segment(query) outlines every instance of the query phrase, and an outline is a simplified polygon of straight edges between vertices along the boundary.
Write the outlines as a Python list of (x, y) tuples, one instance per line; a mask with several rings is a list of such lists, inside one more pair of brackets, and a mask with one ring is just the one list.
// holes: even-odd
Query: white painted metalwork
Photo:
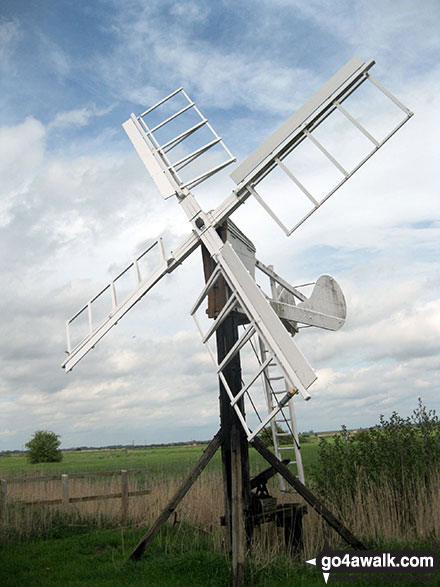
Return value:
[[(192, 248), (184, 247), (176, 260), (172, 255), (166, 258), (161, 237), (151, 244), (131, 263), (69, 319), (66, 323), (67, 341), (67, 350), (68, 358), (63, 362), (62, 367), (69, 371), (125, 314), (141, 298), (166, 274), (175, 269), (186, 256), (192, 252)], [(138, 263), (157, 247), (159, 251), (159, 262), (155, 269), (143, 278)], [(72, 327), (77, 325), (82, 316), (87, 310), (88, 317), (89, 332), (79, 340), (72, 340)], [(131, 292), (119, 301), (117, 294), (118, 288), (118, 281), (126, 274), (132, 274), (133, 287)], [(94, 318), (93, 307), (100, 301), (105, 301), (104, 297), (109, 292), (111, 298), (107, 300), (108, 309), (103, 318), (98, 319)]]
[[(338, 330), (344, 325), (347, 311), (345, 297), (339, 285), (333, 277), (326, 275), (320, 276), (314, 283), (313, 291), (308, 298), (300, 292), (299, 286), (294, 287), (289, 284), (273, 271), (273, 267), (268, 267), (257, 260), (255, 266), (270, 278), (270, 282), (272, 297), (268, 297), (271, 306), (285, 325), (287, 329), (294, 333), (297, 323), (333, 331)], [(289, 322), (293, 329), (288, 328)]]
[[(274, 343), (268, 347), (266, 341), (262, 336), (262, 329), (258, 319), (254, 318), (238, 292), (234, 290), (227, 274), (223, 271), (222, 266), (218, 265), (198, 297), (191, 311), (193, 317), (202, 339), (214, 364), (218, 375), (224, 386), (238, 417), (241, 422), (249, 440), (251, 440), (265, 428), (299, 390), (307, 400), (309, 396), (304, 387), (304, 380), (300, 381), (297, 373), (292, 374), (291, 365), (295, 364), (297, 369), (302, 360), (301, 355), (293, 361), (289, 362), (279, 355), (282, 349), (278, 348), (274, 350)], [(253, 431), (250, 428), (237, 404), (244, 394), (252, 394), (256, 383), (270, 364), (277, 365), (287, 384), (282, 397), (274, 402), (268, 414)], [(252, 345), (252, 340), (256, 334), (266, 349), (266, 356), (257, 369), (243, 384), (241, 389), (234, 396), (223, 373), (224, 369), (235, 356), (242, 351), (246, 345)], [(226, 317), (233, 311), (246, 315), (249, 323), (233, 347), (219, 365), (217, 361), (215, 349), (212, 344), (213, 336)], [(197, 313), (206, 299), (210, 291), (216, 284), (221, 275), (227, 281), (233, 292), (225, 305), (217, 317), (205, 332)], [(297, 348), (293, 341), (284, 330), (291, 346)], [(317, 378), (311, 370), (311, 383)], [(305, 362), (305, 369), (310, 370), (309, 366)], [(230, 247), (227, 242), (225, 247)], [(291, 379), (295, 380), (293, 385)]]
[[(133, 113), (123, 126), (129, 137), (162, 195), (165, 199), (178, 194), (185, 188), (192, 189), (216, 173), (236, 160), (226, 146), (223, 141), (184, 90), (180, 88), (153, 106), (137, 117)], [(221, 147), (226, 158), (213, 167), (210, 167), (197, 175), (185, 180), (179, 175), (180, 171), (189, 166), (217, 145)], [(189, 152), (185, 151), (176, 161), (171, 162), (169, 154), (173, 149), (183, 146), (184, 142), (203, 128), (207, 129), (213, 138), (202, 144)], [(165, 142), (159, 141), (157, 135), (159, 130), (163, 131), (166, 126), (191, 113), (195, 114), (198, 121), (173, 137), (169, 135)], [(187, 102), (186, 106), (175, 111), (169, 116), (150, 128), (148, 123), (152, 113), (178, 96), (182, 96)]]
[[(264, 208), (285, 233), (288, 237), (325, 202), (389, 140), (409, 119), (414, 114), (371, 76), (368, 70), (374, 65), (374, 61), (365, 62), (355, 57), (338, 72), (307, 102), (264, 142), (240, 165), (231, 173), (231, 177), (238, 185), (237, 192), (240, 196), (244, 192), (252, 195)], [(404, 113), (405, 117), (380, 140), (376, 139), (342, 104), (357, 88), (367, 80), (371, 82)], [(340, 111), (353, 126), (358, 131), (372, 143), (372, 148), (352, 169), (347, 170), (313, 134), (322, 122), (336, 110)], [(336, 168), (343, 177), (321, 197), (315, 195), (299, 180), (290, 166), (282, 162), (290, 154), (307, 138)], [(311, 210), (290, 227), (280, 218), (257, 190), (256, 186), (276, 168), (280, 169), (300, 190), (312, 204)], [(289, 208), (289, 195), (286, 194), (285, 208)]]
[[(239, 186), (214, 210), (205, 214), (190, 190), (235, 160), (221, 139), (184, 90), (180, 88), (138, 116), (133, 115), (122, 125), (163, 197), (168, 198), (175, 194), (192, 227), (192, 234), (171, 254), (165, 255), (161, 239), (154, 242), (67, 322), (67, 358), (63, 365), (67, 372), (163, 277), (175, 270), (202, 242), (216, 264), (216, 268), (199, 296), (191, 312), (224, 386), (250, 441), (271, 422), (272, 430), (278, 416), (287, 405), (296, 446), (297, 435), (291, 398), (299, 392), (305, 400), (310, 398), (308, 390), (316, 378), (315, 373), (289, 334), (296, 334), (298, 324), (336, 330), (344, 324), (346, 312), (345, 299), (335, 279), (324, 275), (317, 279), (313, 293), (307, 298), (298, 287), (291, 286), (271, 269), (255, 259), (254, 250), (239, 231), (232, 228), (231, 237), (234, 247), (228, 242), (223, 242), (216, 229), (251, 195), (257, 198), (288, 236), (317, 209), (379, 148), (408, 120), (412, 113), (368, 74), (374, 62), (353, 58), (246, 160), (231, 175)], [(341, 103), (367, 79), (405, 112), (406, 117), (381, 141), (377, 140)], [(312, 133), (329, 115), (337, 109), (356, 129), (374, 145), (373, 150), (352, 169), (348, 171)], [(343, 175), (343, 179), (322, 198), (318, 197), (297, 178), (285, 158), (304, 140), (310, 141)], [(301, 190), (313, 209), (292, 228), (287, 227), (256, 190), (256, 186), (277, 167)], [(280, 399), (276, 394), (266, 395), (269, 414), (251, 431), (237, 405), (239, 398), (250, 395), (262, 376), (269, 382), (274, 379), (269, 370), (277, 366), (284, 384)], [(234, 397), (222, 372), (234, 356), (253, 344), (254, 339), (259, 339), (263, 352), (253, 373)], [(235, 310), (245, 316), (247, 324), (242, 334), (224, 359), (218, 365), (210, 343), (215, 332), (226, 317)], [(227, 282), (231, 295), (215, 320), (204, 331), (195, 314), (220, 276)], [(256, 266), (271, 279), (272, 297), (266, 297), (252, 278)], [(140, 263), (156, 246), (160, 252), (156, 267), (144, 275)], [(128, 276), (133, 278), (128, 294), (121, 297), (119, 290), (120, 282)], [(76, 339), (71, 331), (85, 320), (86, 332)], [(107, 302), (103, 316), (97, 314), (96, 305)]]
[[(303, 484), (305, 483), (304, 472), (301, 453), (301, 449), (294, 408), (294, 401), (293, 397), (285, 406), (281, 408), (274, 418), (270, 419), (270, 426), (275, 455), (281, 460), (288, 458), (290, 459), (288, 464)], [(259, 343), (259, 350), (263, 369), (261, 373), (268, 414), (272, 413), (278, 401), (278, 397), (284, 397), (287, 391), (287, 385), (283, 376), (273, 372), (276, 368), (265, 348), (263, 342), (260, 338)], [(280, 489), (284, 492), (288, 492), (289, 490), (283, 477), (278, 474)], [(287, 445), (282, 441), (287, 440)]]

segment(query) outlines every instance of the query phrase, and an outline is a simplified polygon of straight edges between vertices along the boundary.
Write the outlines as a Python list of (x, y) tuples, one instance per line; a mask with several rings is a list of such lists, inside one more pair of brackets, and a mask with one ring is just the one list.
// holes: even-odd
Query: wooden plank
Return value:
[[(70, 477), (75, 479), (80, 478), (90, 477), (109, 476), (116, 476), (121, 474), (121, 471), (100, 471), (102, 472), (83, 473), (79, 473), (71, 474)], [(139, 469), (127, 469), (126, 471), (128, 475), (142, 473), (147, 472), (151, 472), (152, 468), (143, 468)]]
[[(208, 306), (206, 311), (208, 318), (216, 318), (226, 303), (228, 296), (226, 283), (223, 276), (220, 274), (217, 280), (208, 293)], [(216, 267), (216, 263), (209, 253), (205, 246), (202, 244), (201, 250), (202, 250), (203, 271), (204, 271), (205, 282), (208, 281)]]
[(61, 477), (60, 473), (57, 475), (48, 476), (34, 477), (25, 477), (9, 478), (7, 479), (8, 483), (16, 483), (16, 484), (29, 482), (42, 481), (60, 481)]
[[(232, 583), (234, 587), (244, 586), (245, 577), (245, 565), (246, 545), (250, 540), (252, 532), (251, 518), (248, 514), (251, 508), (251, 497), (248, 446), (246, 435), (235, 411), (231, 405), (230, 399), (221, 380), (219, 380), (220, 394), (220, 417), (224, 440), (222, 444), (222, 463), (225, 509), (226, 543), (228, 551), (232, 556)], [(221, 363), (236, 343), (239, 337), (237, 316), (233, 312), (224, 321), (216, 331), (217, 353), (217, 362)], [(232, 393), (236, 395), (242, 388), (240, 355), (236, 354), (222, 372)], [(242, 397), (237, 404), (244, 414), (244, 403)]]
[(244, 455), (241, 450), (240, 437), (240, 423), (234, 422), (231, 432), (231, 470), (232, 492), (231, 506), (232, 530), (232, 557), (233, 587), (243, 587), (245, 584), (245, 567), (246, 545), (246, 524), (244, 508), (244, 495), (246, 488), (244, 487), (242, 471), (242, 462), (247, 456), (247, 450)]
[(62, 489), (62, 501), (64, 509), (67, 510), (69, 505), (69, 484), (68, 486), (69, 479), (67, 474), (63, 474), (61, 477)]
[(127, 520), (128, 516), (129, 503), (128, 478), (127, 470), (122, 470), (121, 473), (121, 518), (124, 523)]
[(325, 506), (279, 459), (274, 455), (258, 437), (254, 437), (251, 444), (272, 466), (305, 500), (308, 504), (312, 506), (315, 511), (323, 517), (328, 523), (346, 542), (354, 548), (360, 550), (367, 550), (361, 541), (356, 538)]
[(166, 507), (132, 552), (129, 558), (135, 561), (139, 560), (149, 543), (153, 540), (163, 525), (174, 511), (183, 498), (214, 455), (221, 443), (222, 439), (221, 431), (219, 431), (210, 442), (198, 461), (183, 483), (171, 499)]
[(7, 521), (7, 482), (5, 479), (1, 479), (0, 482), (0, 522), (6, 523)]
[(60, 499), (41, 500), (29, 501), (15, 501), (10, 504), (11, 506), (22, 507), (42, 506), (45, 505), (59, 505), (63, 503), (63, 498), (58, 498)]
[[(70, 497), (69, 499), (69, 503), (75, 503), (91, 501), (97, 501), (123, 497), (121, 491), (116, 493), (108, 494), (102, 494), (90, 496)], [(14, 501), (9, 505), (18, 506), (25, 506), (56, 505), (63, 504), (63, 499), (52, 499), (50, 500), (20, 501)], [(145, 490), (128, 491), (128, 497), (133, 497), (146, 495), (151, 493), (150, 489)]]
[[(91, 501), (96, 501), (109, 499), (116, 498), (122, 498), (123, 495), (122, 492), (116, 492), (118, 493), (89, 496), (76, 497), (70, 498), (70, 502), (73, 503)], [(151, 490), (138, 490), (127, 493), (127, 497), (143, 496), (151, 493)]]
[[(20, 483), (45, 481), (56, 481), (61, 479), (61, 474), (57, 474), (59, 475), (28, 477), (24, 477), (8, 478), (5, 480), (9, 483)], [(91, 477), (108, 476), (116, 476), (121, 474), (120, 470), (115, 471), (105, 471), (93, 472), (73, 473), (69, 474), (70, 479), (75, 479)], [(127, 469), (127, 474), (135, 474), (147, 472), (151, 472), (152, 468), (141, 468), (139, 469)]]

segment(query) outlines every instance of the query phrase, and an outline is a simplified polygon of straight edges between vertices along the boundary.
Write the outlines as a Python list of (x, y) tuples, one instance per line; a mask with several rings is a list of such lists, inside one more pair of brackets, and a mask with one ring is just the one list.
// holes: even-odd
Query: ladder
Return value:
[[(278, 413), (270, 422), (271, 433), (273, 441), (274, 451), (277, 457), (281, 460), (289, 458), (288, 466), (292, 467), (296, 475), (303, 484), (305, 481), (298, 433), (294, 409), (293, 400), (292, 398)], [(285, 396), (288, 389), (287, 382), (275, 364), (271, 361), (267, 365), (262, 374), (263, 384), (268, 413), (271, 413), (278, 404), (280, 399)], [(259, 347), (262, 365), (266, 363), (268, 352), (262, 340), (259, 338)], [(279, 482), (281, 491), (286, 492), (290, 491), (286, 484), (285, 480), (279, 474)], [(283, 442), (287, 440), (286, 444)]]

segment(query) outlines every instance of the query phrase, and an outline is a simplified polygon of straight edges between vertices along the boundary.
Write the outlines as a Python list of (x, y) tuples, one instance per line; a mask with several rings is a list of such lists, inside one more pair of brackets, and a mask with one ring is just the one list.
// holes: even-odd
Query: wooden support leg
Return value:
[(242, 463), (242, 454), (240, 442), (240, 430), (235, 424), (231, 431), (231, 443), (232, 447), (231, 454), (232, 497), (231, 502), (232, 534), (232, 559), (233, 581), (233, 587), (244, 587), (245, 571), (246, 523), (244, 507)]
[(184, 482), (174, 495), (166, 507), (151, 527), (138, 544), (130, 555), (130, 559), (136, 561), (140, 558), (148, 545), (155, 537), (163, 525), (168, 519), (206, 466), (214, 455), (221, 443), (222, 439), (222, 434), (220, 430), (210, 442), (199, 460)]
[[(252, 533), (252, 520), (250, 516), (251, 502), (248, 444), (246, 436), (239, 420), (230, 402), (230, 397), (220, 379), (220, 417), (224, 440), (222, 446), (222, 459), (225, 505), (226, 545), (229, 552), (232, 556), (233, 582), (233, 587), (240, 587), (245, 585), (245, 565), (246, 545), (250, 540)], [(219, 365), (238, 339), (238, 319), (233, 313), (225, 319), (216, 332), (218, 362)], [(240, 358), (237, 353), (223, 370), (223, 375), (232, 394), (236, 395), (242, 387)], [(238, 404), (243, 414), (245, 407), (241, 399)]]
[(303, 483), (273, 454), (259, 438), (255, 437), (251, 442), (254, 447), (290, 485), (294, 487), (299, 494), (303, 497), (308, 504), (312, 506), (345, 541), (354, 548), (360, 550), (366, 550), (365, 546), (345, 527)]

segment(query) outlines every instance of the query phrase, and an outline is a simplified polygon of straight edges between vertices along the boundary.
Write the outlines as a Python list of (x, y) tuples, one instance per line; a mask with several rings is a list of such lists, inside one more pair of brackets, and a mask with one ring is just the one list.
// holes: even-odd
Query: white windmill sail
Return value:
[[(326, 201), (375, 153), (409, 120), (413, 113), (370, 75), (369, 71), (375, 62), (372, 60), (365, 62), (355, 56), (334, 75), (331, 79), (288, 119), (243, 162), (230, 175), (237, 185), (237, 193), (239, 197), (250, 193), (259, 202), (285, 233), (289, 236)], [(404, 113), (404, 117), (379, 140), (342, 104), (365, 82), (371, 82), (375, 88), (390, 100), (395, 107)], [(322, 123), (335, 112), (341, 113), (357, 132), (370, 143), (370, 150), (349, 169), (345, 168), (317, 137), (315, 132)], [(274, 170), (279, 171), (294, 184), (305, 199), (309, 210), (291, 226), (279, 216), (256, 188)], [(322, 194), (314, 194), (295, 174), (295, 156), (289, 157), (289, 164), (285, 160), (304, 141), (308, 141), (332, 164), (341, 177)], [(286, 194), (283, 204), (283, 210), (289, 207), (289, 193)]]
[[(159, 280), (176, 269), (200, 244), (198, 239), (193, 233), (172, 253), (166, 257), (161, 238), (159, 238), (147, 247), (142, 253), (71, 317), (66, 321), (67, 347), (66, 352), (68, 356), (61, 366), (69, 372), (139, 300), (143, 298)], [(140, 266), (141, 260), (147, 255), (151, 256), (157, 246), (160, 255), (155, 269), (144, 274)], [(118, 291), (118, 281), (127, 274), (131, 275), (132, 287), (130, 292), (121, 297)], [(102, 312), (103, 304), (106, 309)]]
[[(249, 282), (247, 278), (240, 289), (235, 288), (228, 274), (219, 263), (196, 300), (191, 312), (204, 343), (216, 368), (217, 373), (227, 392), (231, 402), (241, 422), (249, 440), (259, 434), (298, 391), (305, 399), (310, 399), (307, 389), (316, 379), (316, 375), (277, 317), (275, 328), (267, 315), (266, 309), (272, 311), (264, 296), (257, 287), (256, 290), (261, 297), (258, 301), (254, 298), (255, 292), (253, 287), (248, 288)], [(277, 365), (288, 383), (288, 387), (283, 397), (274, 405), (269, 413), (252, 431), (238, 406), (242, 396), (253, 394), (259, 383), (259, 379), (269, 364)], [(231, 390), (223, 373), (230, 361), (247, 347), (253, 347), (255, 337), (263, 341), (266, 351), (266, 360), (257, 363), (256, 370), (243, 380), (241, 389), (236, 393)], [(236, 343), (222, 361), (218, 363), (215, 350), (212, 344), (216, 332), (231, 312), (238, 312), (247, 317), (247, 323)], [(210, 292), (216, 285), (221, 277), (224, 278), (232, 292), (226, 303), (205, 331), (196, 312), (202, 308)], [(236, 268), (237, 262), (229, 257), (230, 267)], [(226, 243), (227, 256), (232, 250), (230, 244)], [(245, 277), (238, 270), (233, 277)], [(250, 275), (246, 272), (250, 281)]]
[[(133, 115), (122, 125), (133, 144), (160, 192), (165, 199), (178, 194), (185, 188), (192, 189), (216, 173), (236, 160), (210, 124), (184, 90), (181, 87), (138, 116)], [(205, 160), (216, 150), (221, 156), (214, 166), (199, 168), (200, 158)], [(167, 117), (154, 120), (153, 116), (164, 111), (168, 113)], [(182, 174), (183, 170), (191, 172), (185, 178)]]
[[(206, 332), (202, 332), (203, 342), (207, 343), (227, 315), (233, 311), (241, 311), (249, 324), (217, 369), (249, 439), (254, 438), (297, 393), (309, 400), (308, 390), (316, 378), (315, 373), (289, 334), (289, 324), (294, 330), (297, 323), (335, 330), (341, 327), (345, 319), (345, 299), (335, 281), (330, 276), (320, 276), (309, 299), (258, 261), (255, 265), (277, 282), (281, 289), (271, 298), (264, 295), (230, 243), (222, 241), (217, 230), (251, 194), (257, 199), (288, 235), (317, 209), (375, 152), (409, 119), (412, 113), (370, 76), (369, 70), (374, 63), (353, 58), (241, 165), (231, 174), (238, 186), (216, 209), (208, 213), (204, 212), (190, 191), (235, 160), (221, 139), (184, 90), (180, 88), (138, 116), (132, 115), (123, 126), (164, 199), (174, 196), (192, 225), (192, 233), (173, 253), (166, 256), (160, 238), (151, 245), (67, 322), (68, 356), (62, 366), (69, 370), (104, 336), (112, 326), (164, 276), (172, 271), (202, 243), (217, 266), (193, 308), (193, 316), (220, 275), (229, 286), (232, 295)], [(405, 113), (405, 118), (379, 141), (341, 104), (367, 79)], [(339, 112), (365, 137), (373, 144), (373, 150), (350, 170), (346, 170), (313, 133), (335, 111)], [(287, 157), (304, 141), (310, 141), (343, 175), (343, 179), (322, 198), (315, 197), (287, 165)], [(287, 227), (255, 189), (274, 170), (282, 170), (311, 202), (312, 209), (291, 228)], [(252, 431), (236, 406), (240, 398), (248, 393), (257, 380), (271, 365), (277, 365), (286, 381), (285, 394)], [(266, 355), (259, 363), (257, 370), (236, 396), (231, 393), (222, 372), (229, 360), (252, 342), (253, 338), (261, 339)], [(143, 275), (140, 269), (140, 261), (158, 245), (160, 259), (155, 269)], [(118, 293), (118, 280), (130, 273), (134, 278), (132, 290), (121, 299)], [(72, 329), (84, 319), (87, 327), (86, 333), (73, 341)], [(107, 297), (108, 311), (98, 317), (94, 308)]]

